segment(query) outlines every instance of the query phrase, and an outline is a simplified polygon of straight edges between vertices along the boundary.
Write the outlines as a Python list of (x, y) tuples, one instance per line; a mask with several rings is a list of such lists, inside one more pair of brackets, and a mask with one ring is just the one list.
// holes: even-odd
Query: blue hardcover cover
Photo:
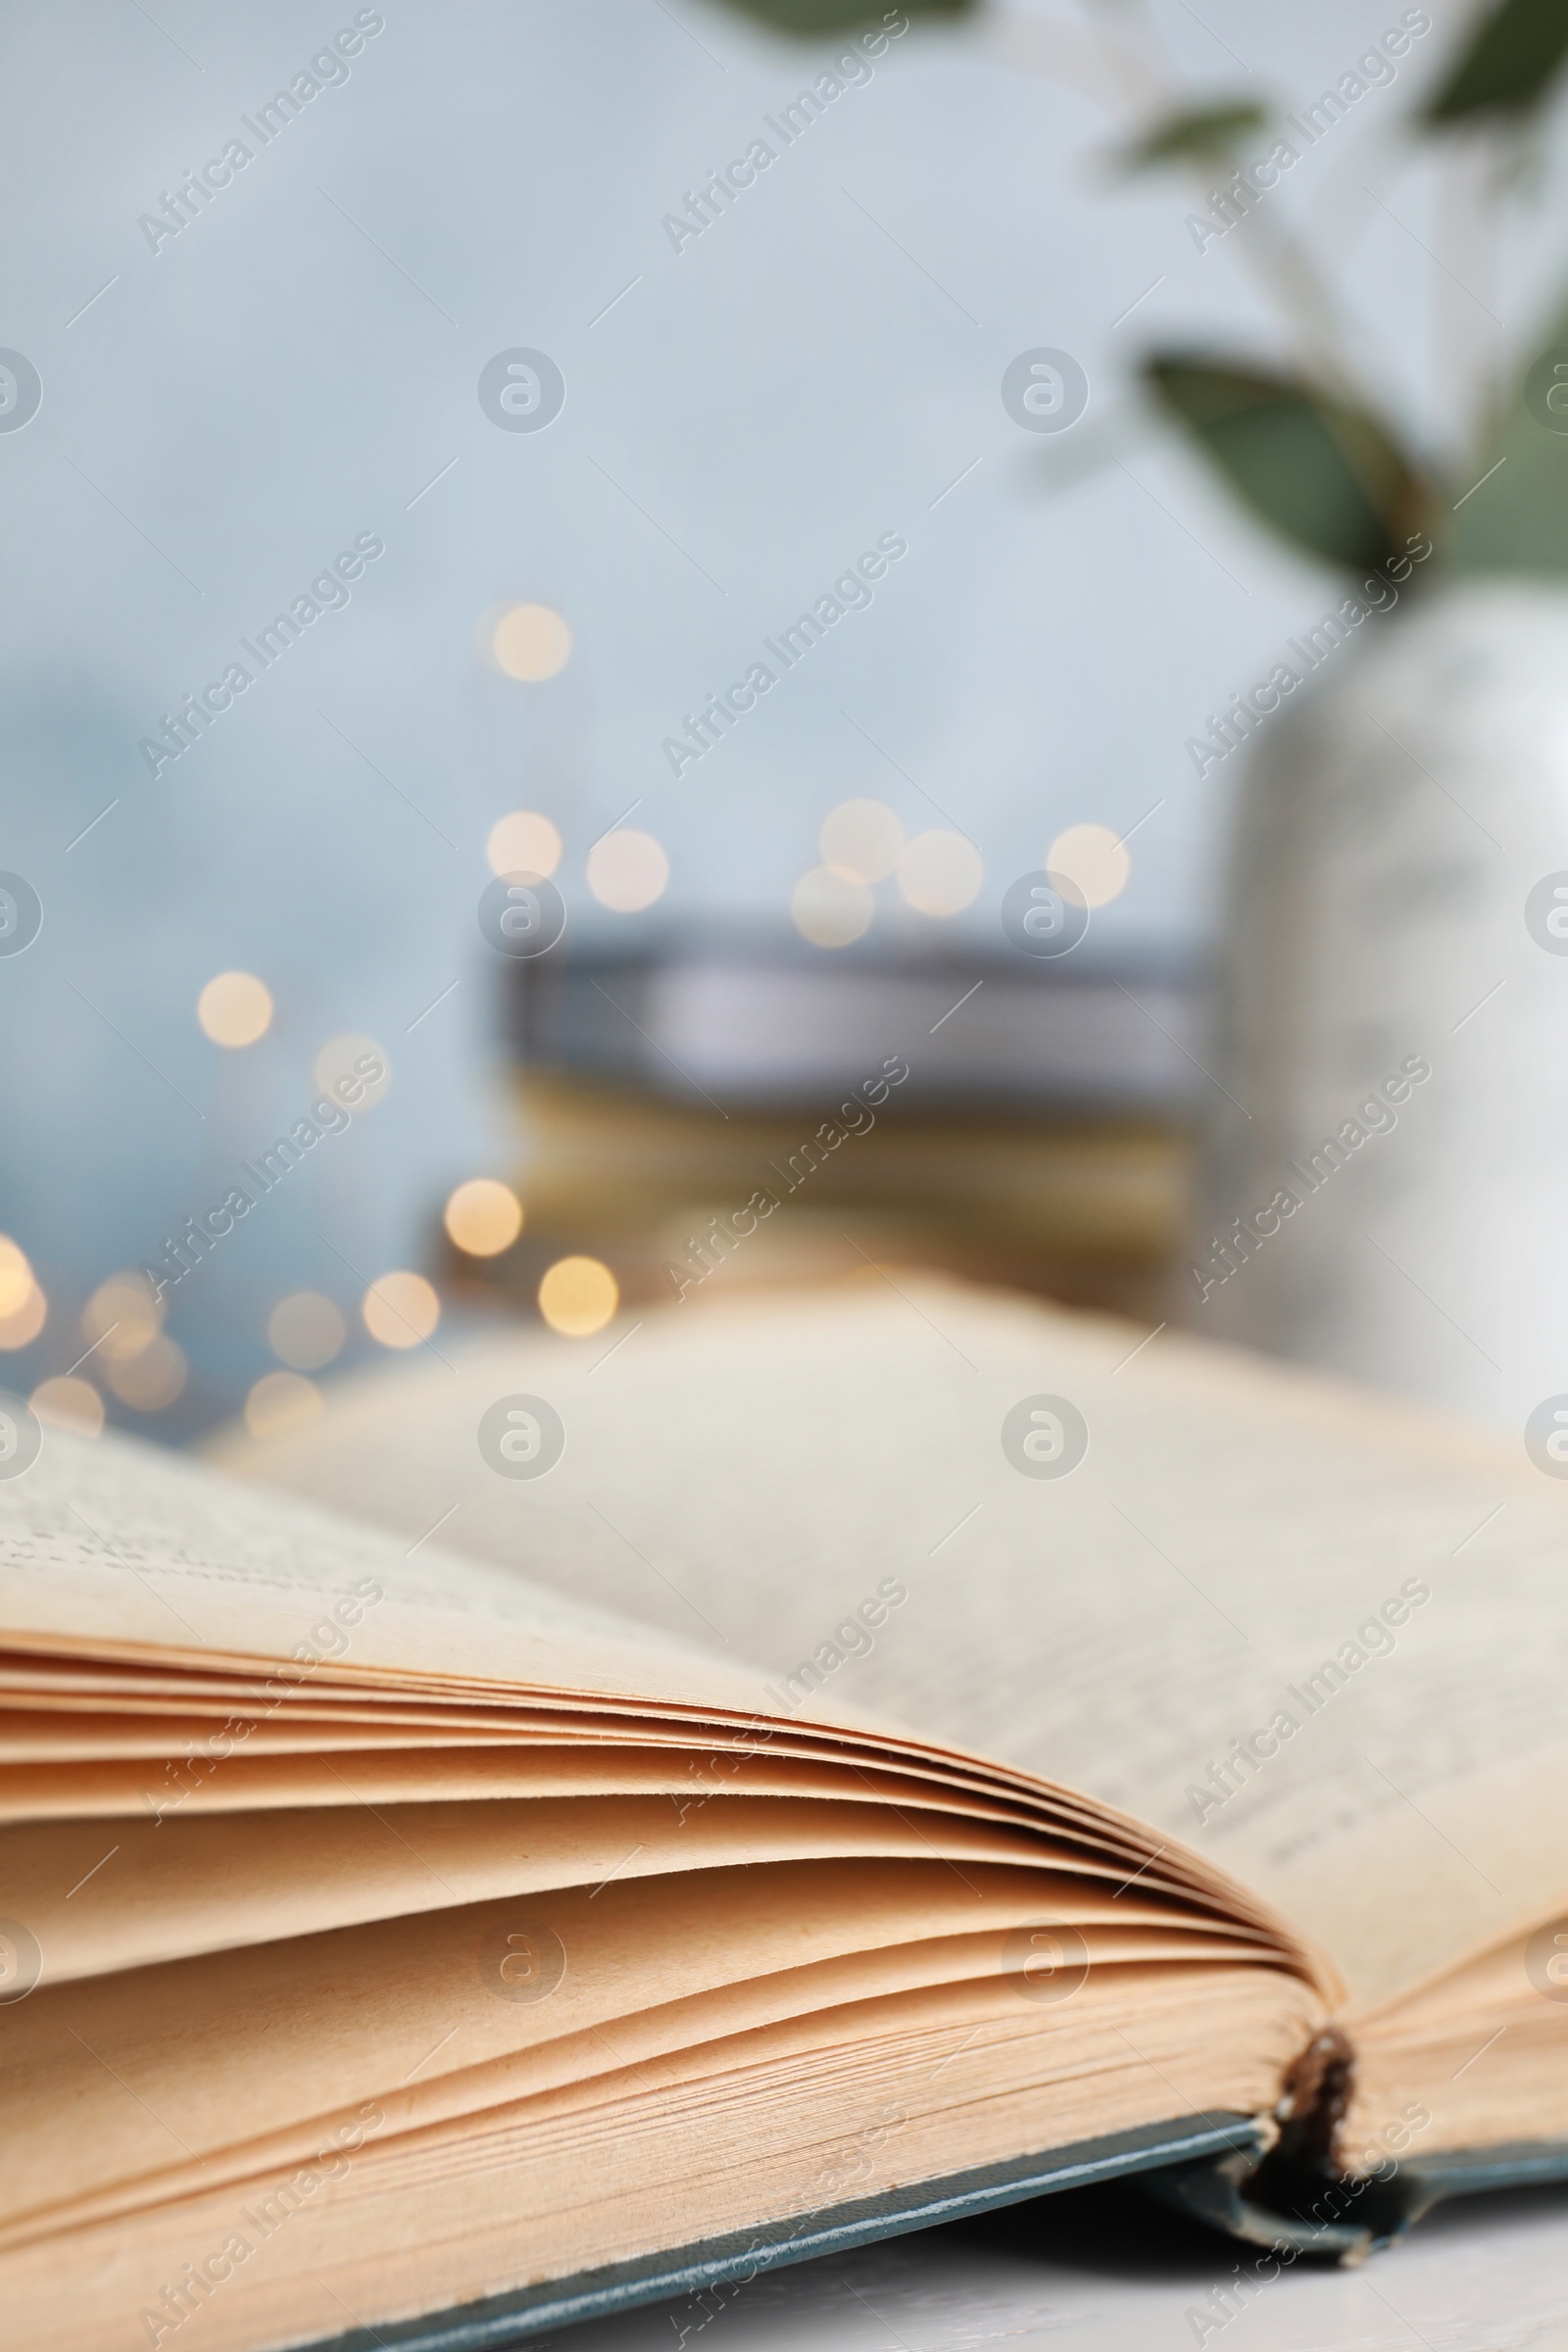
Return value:
[(989, 2167), (913, 2183), (744, 2232), (663, 2251), (412, 2319), (353, 2329), (312, 2345), (311, 2352), (498, 2352), (547, 2330), (680, 2295), (696, 2298), (705, 2321), (760, 2272), (1117, 2177), (1133, 2177), (1142, 2191), (1232, 2236), (1280, 2250), (1352, 2264), (1396, 2238), (1441, 2200), (1500, 2188), (1568, 2180), (1568, 2142), (1510, 2143), (1483, 2150), (1453, 2151), (1398, 2166), (1390, 2180), (1336, 2184), (1337, 2197), (1315, 2195), (1332, 2177), (1300, 2176), (1300, 2211), (1291, 2215), (1253, 2203), (1247, 2190), (1265, 2147), (1265, 2135), (1251, 2117), (1209, 2113), (1092, 2139)]
[(1155, 2168), (1179, 2167), (1185, 2175), (1220, 2159), (1244, 2157), (1250, 2170), (1262, 2149), (1262, 2136), (1251, 2118), (1210, 2113), (1088, 2140), (1002, 2164), (909, 2184), (759, 2229), (657, 2253), (406, 2321), (382, 2323), (323, 2339), (311, 2352), (497, 2352), (542, 2331), (681, 2294), (703, 2297), (713, 2308), (762, 2271), (1040, 2196)]

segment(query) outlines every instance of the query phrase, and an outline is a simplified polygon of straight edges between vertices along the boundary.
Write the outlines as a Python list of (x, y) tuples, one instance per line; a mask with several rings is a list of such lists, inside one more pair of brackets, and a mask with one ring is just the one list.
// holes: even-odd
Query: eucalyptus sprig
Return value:
[[(1568, 312), (1556, 320), (1492, 403), (1482, 405), (1462, 453), (1445, 464), (1434, 460), (1359, 379), (1353, 333), (1340, 317), (1332, 292), (1301, 241), (1281, 225), (1247, 220), (1237, 243), (1285, 312), (1297, 349), (1293, 360), (1271, 364), (1205, 346), (1156, 348), (1144, 360), (1144, 380), (1155, 404), (1251, 514), (1298, 551), (1351, 572), (1377, 565), (1422, 531), (1449, 569), (1568, 576), (1568, 431), (1547, 430), (1529, 395), (1560, 352), (1568, 362)], [(1492, 150), (1500, 186), (1523, 152), (1568, 61), (1568, 0), (1492, 0), (1431, 96), (1406, 120), (1410, 133), (1429, 142), (1463, 136)], [(1123, 137), (1115, 153), (1122, 172), (1187, 171), (1208, 181), (1240, 172), (1242, 144), (1266, 129), (1271, 113), (1250, 93), (1193, 98), (1167, 81), (1168, 102)], [(744, 14), (798, 35), (847, 32), (880, 22), (884, 12), (862, 0), (731, 0)], [(991, 12), (968, 0), (902, 0), (910, 18), (978, 20)], [(1107, 61), (1123, 81), (1149, 87), (1149, 74), (1130, 74), (1120, 29), (1104, 25)], [(1097, 0), (1102, 19), (1126, 13)]]

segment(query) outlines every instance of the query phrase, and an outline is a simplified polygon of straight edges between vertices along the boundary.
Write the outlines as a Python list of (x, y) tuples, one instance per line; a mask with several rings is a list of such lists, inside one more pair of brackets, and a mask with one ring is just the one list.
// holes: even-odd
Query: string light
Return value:
[(667, 855), (655, 837), (636, 829), (616, 829), (602, 837), (589, 852), (586, 870), (589, 889), (603, 906), (619, 912), (638, 912), (658, 900), (666, 887), (670, 869)]
[(557, 871), (563, 852), (562, 836), (553, 821), (538, 811), (517, 810), (498, 819), (487, 837), (485, 855), (492, 873), (498, 876), (521, 870), (547, 879)]
[(1121, 837), (1103, 825), (1085, 822), (1066, 828), (1053, 843), (1047, 857), (1047, 869), (1058, 872), (1076, 884), (1086, 904), (1091, 907), (1108, 904), (1123, 891), (1131, 870), (1131, 858)]
[(17, 1243), (8, 1236), (0, 1235), (0, 1319), (9, 1318), (24, 1305), (29, 1298), (35, 1286), (33, 1272), (26, 1254)]
[(830, 864), (809, 869), (796, 884), (790, 899), (790, 917), (799, 934), (812, 945), (823, 948), (842, 948), (861, 936), (870, 927), (876, 905), (868, 884)]
[(491, 633), (491, 652), (496, 664), (506, 675), (523, 682), (538, 683), (554, 677), (565, 666), (572, 650), (572, 634), (563, 615), (548, 607), (530, 602), (507, 607), (494, 621)]
[(46, 1379), (35, 1388), (29, 1399), (30, 1408), (41, 1423), (88, 1439), (99, 1437), (104, 1426), (105, 1408), (101, 1396), (89, 1382), (70, 1375), (60, 1375)]
[(137, 1352), (129, 1356), (110, 1359), (105, 1369), (108, 1382), (121, 1401), (141, 1412), (159, 1412), (176, 1399), (185, 1387), (189, 1369), (182, 1351), (172, 1340), (160, 1332)]
[(380, 1276), (366, 1293), (362, 1307), (363, 1319), (371, 1338), (387, 1348), (402, 1349), (416, 1347), (431, 1336), (439, 1324), (441, 1308), (438, 1294), (427, 1280), (414, 1271), (394, 1270)]
[(361, 1115), (383, 1100), (391, 1081), (390, 1058), (376, 1041), (360, 1033), (344, 1033), (328, 1041), (318, 1052), (312, 1066), (315, 1087), (353, 1115)]
[(447, 1200), (444, 1215), (445, 1230), (454, 1245), (467, 1255), (481, 1257), (496, 1255), (511, 1247), (523, 1227), (524, 1211), (512, 1188), (494, 1179), (474, 1178), (457, 1187)]
[(94, 1291), (81, 1316), (81, 1333), (95, 1353), (107, 1363), (128, 1361), (150, 1346), (161, 1332), (166, 1311), (143, 1277), (129, 1270), (109, 1277)]
[(26, 1347), (40, 1335), (48, 1315), (47, 1300), (24, 1250), (11, 1238), (0, 1234), (0, 1350), (13, 1351)]
[(48, 1308), (46, 1297), (41, 1288), (33, 1282), (18, 1307), (10, 1314), (0, 1318), (0, 1349), (11, 1351), (29, 1346), (41, 1333), (47, 1319)]
[(892, 874), (905, 845), (904, 826), (895, 812), (884, 804), (871, 799), (852, 799), (836, 807), (823, 822), (817, 845), (824, 863), (852, 879), (868, 885)]
[(953, 916), (968, 906), (978, 895), (984, 878), (983, 863), (976, 846), (962, 834), (935, 828), (915, 836), (903, 851), (898, 863), (899, 887), (907, 904), (918, 912), (937, 917)]
[(274, 1002), (264, 982), (251, 973), (233, 970), (222, 972), (207, 982), (197, 1000), (197, 1018), (204, 1033), (216, 1044), (235, 1051), (257, 1042), (270, 1026)]
[(285, 1296), (272, 1309), (266, 1328), (269, 1346), (281, 1362), (297, 1372), (315, 1371), (329, 1362), (339, 1353), (346, 1340), (346, 1324), (340, 1309), (330, 1298), (311, 1290)]
[(559, 1260), (549, 1268), (539, 1286), (538, 1302), (542, 1316), (551, 1329), (565, 1336), (584, 1337), (596, 1333), (612, 1320), (619, 1301), (618, 1286), (609, 1268), (594, 1258), (576, 1255)]
[(284, 1370), (262, 1375), (249, 1390), (244, 1409), (245, 1424), (251, 1437), (261, 1440), (278, 1436), (313, 1419), (322, 1410), (323, 1398), (316, 1384), (293, 1370)]

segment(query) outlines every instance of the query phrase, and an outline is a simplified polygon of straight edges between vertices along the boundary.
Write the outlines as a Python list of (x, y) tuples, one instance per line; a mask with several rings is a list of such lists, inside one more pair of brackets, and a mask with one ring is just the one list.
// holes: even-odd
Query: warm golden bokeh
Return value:
[(34, 1280), (12, 1312), (0, 1317), (0, 1350), (12, 1351), (30, 1345), (40, 1334), (46, 1321), (48, 1310), (46, 1297)]
[(273, 1004), (270, 991), (257, 976), (243, 971), (231, 970), (217, 975), (204, 986), (197, 1001), (197, 1016), (202, 1030), (214, 1042), (230, 1050), (250, 1046), (266, 1033), (272, 1019)]
[(447, 1234), (457, 1248), (472, 1257), (494, 1256), (508, 1249), (522, 1230), (524, 1209), (510, 1186), (490, 1178), (473, 1178), (456, 1188), (445, 1205), (444, 1222)]
[(166, 1311), (143, 1275), (127, 1270), (109, 1277), (93, 1294), (81, 1315), (81, 1335), (95, 1355), (107, 1363), (128, 1361), (150, 1346), (162, 1330)]
[(898, 863), (899, 886), (907, 904), (920, 913), (941, 917), (956, 915), (973, 903), (983, 883), (984, 869), (979, 851), (967, 837), (950, 830), (934, 829), (915, 836), (903, 851)]
[(562, 836), (552, 820), (538, 811), (520, 810), (506, 814), (493, 825), (487, 838), (485, 855), (492, 873), (499, 877), (514, 872), (526, 872), (548, 879), (557, 871), (563, 852)]
[[(360, 1033), (343, 1033), (331, 1039), (318, 1050), (313, 1065), (313, 1079), (317, 1089), (352, 1115), (361, 1115), (382, 1100), (391, 1081), (390, 1058), (374, 1039)], [(367, 1074), (378, 1066), (380, 1076)]]
[(268, 1345), (282, 1363), (299, 1373), (318, 1369), (339, 1354), (346, 1338), (346, 1322), (340, 1309), (330, 1298), (313, 1291), (300, 1291), (280, 1299), (270, 1311), (267, 1328)]
[(181, 1348), (166, 1335), (157, 1334), (133, 1356), (110, 1359), (105, 1369), (109, 1384), (121, 1401), (140, 1411), (152, 1412), (164, 1409), (177, 1398), (186, 1385), (188, 1368)]
[(821, 828), (817, 848), (825, 864), (854, 880), (868, 884), (885, 878), (894, 870), (906, 842), (903, 824), (895, 812), (883, 803), (859, 797), (841, 804), (829, 813)]
[(8, 1236), (0, 1235), (0, 1321), (10, 1317), (26, 1304), (35, 1287), (34, 1277), (29, 1260), (20, 1246)]
[(412, 1271), (394, 1270), (380, 1276), (367, 1292), (361, 1309), (368, 1335), (384, 1347), (401, 1349), (416, 1347), (428, 1338), (438, 1326), (441, 1311), (438, 1294), (425, 1278)]
[(1064, 876), (1076, 885), (1086, 905), (1092, 907), (1109, 903), (1123, 891), (1130, 873), (1131, 858), (1122, 838), (1106, 826), (1085, 822), (1067, 828), (1054, 840), (1046, 859), (1047, 869)]
[(872, 922), (876, 904), (868, 884), (830, 864), (809, 869), (796, 884), (790, 899), (790, 917), (798, 933), (812, 945), (824, 948), (844, 947), (864, 934)]
[(66, 1375), (47, 1378), (36, 1387), (29, 1399), (30, 1408), (41, 1424), (87, 1438), (95, 1438), (101, 1434), (105, 1420), (104, 1402), (98, 1391), (86, 1380)]
[(538, 1289), (539, 1309), (549, 1327), (564, 1336), (585, 1337), (600, 1331), (614, 1315), (619, 1299), (618, 1287), (610, 1269), (596, 1258), (574, 1255), (559, 1260), (548, 1269)]
[(590, 850), (586, 864), (586, 879), (595, 899), (613, 911), (638, 912), (659, 899), (668, 882), (669, 860), (662, 845), (650, 834), (636, 829), (615, 829), (601, 838)]
[(244, 1415), (247, 1430), (253, 1438), (263, 1439), (280, 1434), (315, 1417), (322, 1408), (322, 1396), (314, 1383), (293, 1370), (264, 1374), (254, 1383), (245, 1400)]
[(523, 682), (545, 682), (564, 668), (572, 650), (572, 633), (562, 615), (547, 606), (524, 602), (505, 609), (495, 620), (491, 635), (491, 652), (498, 666), (509, 676)]

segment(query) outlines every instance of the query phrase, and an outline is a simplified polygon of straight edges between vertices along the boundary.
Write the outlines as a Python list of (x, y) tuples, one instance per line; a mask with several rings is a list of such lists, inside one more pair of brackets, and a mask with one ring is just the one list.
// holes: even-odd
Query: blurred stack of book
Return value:
[(523, 1235), (501, 1259), (452, 1262), (449, 1275), (529, 1296), (552, 1259), (579, 1251), (607, 1262), (629, 1300), (673, 1297), (718, 1275), (711, 1287), (819, 1279), (874, 1265), (939, 1268), (1131, 1313), (1159, 1312), (1185, 1208), (1200, 1006), (1193, 972), (1156, 960), (1044, 963), (954, 952), (917, 957), (855, 949), (832, 958), (791, 943), (708, 934), (615, 949), (576, 946), (509, 969), (507, 1018), (527, 1145), (514, 1180), (527, 1213)]

